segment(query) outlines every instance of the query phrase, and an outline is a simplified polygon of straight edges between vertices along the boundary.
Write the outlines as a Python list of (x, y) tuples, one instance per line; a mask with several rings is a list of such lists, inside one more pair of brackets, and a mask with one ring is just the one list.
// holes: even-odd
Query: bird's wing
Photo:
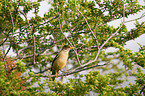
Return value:
[(61, 52), (57, 53), (57, 54), (52, 62), (51, 70), (52, 72), (52, 68), (54, 61), (59, 57), (59, 53)]

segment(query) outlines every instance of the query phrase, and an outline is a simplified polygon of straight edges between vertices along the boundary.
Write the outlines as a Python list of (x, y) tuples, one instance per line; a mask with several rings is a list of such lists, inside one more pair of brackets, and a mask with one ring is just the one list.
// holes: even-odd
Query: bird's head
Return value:
[(62, 50), (67, 51), (72, 50), (70, 49), (74, 49), (74, 47), (70, 47), (69, 45), (64, 45), (62, 49)]

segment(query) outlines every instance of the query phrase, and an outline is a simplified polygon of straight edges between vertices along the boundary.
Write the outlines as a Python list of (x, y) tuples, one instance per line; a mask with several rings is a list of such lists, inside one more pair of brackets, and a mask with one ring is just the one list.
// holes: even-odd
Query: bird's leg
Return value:
[(66, 76), (69, 72), (67, 72), (60, 70), (61, 72), (65, 73)]
[(56, 70), (55, 75), (56, 79), (57, 78), (57, 74), (58, 75)]

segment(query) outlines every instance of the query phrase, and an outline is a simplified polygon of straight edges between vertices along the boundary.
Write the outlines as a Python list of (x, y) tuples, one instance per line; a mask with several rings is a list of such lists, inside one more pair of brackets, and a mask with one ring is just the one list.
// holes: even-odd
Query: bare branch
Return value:
[[(78, 56), (77, 49), (74, 49), (74, 51), (76, 54), (78, 63), (81, 65), (82, 65), (80, 61)], [(75, 45), (74, 40), (73, 42), (73, 38), (70, 34), (72, 41), (73, 45)]]
[(6, 42), (9, 37), (9, 35), (11, 31), (11, 29), (6, 36), (5, 40), (4, 40), (0, 45), (1, 46)]
[(145, 22), (140, 25), (140, 26), (133, 30), (131, 30), (125, 33), (129, 33), (139, 30), (144, 24), (145, 26)]
[(33, 33), (33, 40), (34, 38), (33, 43), (34, 48), (33, 46), (34, 49), (33, 50), (33, 62), (35, 65), (35, 53), (36, 49), (35, 42), (35, 37)]
[(5, 39), (0, 45), (1, 46), (7, 41), (8, 37), (5, 38)]
[[(104, 65), (95, 65), (88, 67), (83, 68), (79, 70), (77, 70), (73, 72), (69, 72), (67, 75), (67, 76), (72, 74), (80, 72), (86, 70), (97, 67), (102, 67), (106, 65), (107, 64), (102, 64)], [(43, 77), (50, 77), (48, 76), (52, 77), (55, 77), (55, 75), (43, 75)], [(58, 74), (57, 77), (64, 76), (66, 76), (66, 74)], [(39, 72), (37, 73), (35, 73), (35, 75), (41, 73)], [(48, 69), (50, 69), (49, 67)], [(47, 70), (47, 69), (46, 68), (46, 70)]]
[[(123, 22), (116, 32), (111, 35), (100, 47), (99, 49), (98, 47), (98, 51), (96, 56), (94, 60), (88, 62), (72, 70), (71, 72), (75, 72), (77, 69), (82, 68), (96, 61), (98, 57), (101, 50), (104, 46), (110, 39), (116, 35), (123, 25), (125, 21), (124, 22), (124, 17), (123, 18)], [(123, 16), (126, 16), (125, 15), (125, 9), (123, 12)]]
[[(70, 44), (72, 46), (73, 46), (69, 39), (65, 36), (61, 27), (60, 19), (58, 18), (60, 28), (61, 32), (65, 37)], [(74, 49), (73, 49), (76, 55), (78, 63), (79, 63), (80, 66), (81, 64), (81, 63), (78, 56), (77, 51)], [(58, 12), (58, 14), (59, 14), (59, 13)]]
[(11, 43), (6, 53), (5, 54), (4, 59), (6, 57), (9, 52), (11, 48)]
[(18, 55), (19, 55), (21, 51), (31, 48), (33, 48), (33, 46), (29, 46), (25, 47), (21, 49), (18, 51)]
[[(11, 17), (12, 27), (12, 35), (13, 37), (14, 31), (14, 26), (13, 17), (11, 12), (10, 9), (9, 9)], [(14, 38), (10, 38), (12, 39)]]
[[(9, 51), (10, 51), (13, 38), (14, 28), (14, 24), (12, 15), (10, 10), (9, 9), (10, 12), (12, 25), (12, 36), (10, 36), (10, 41), (11, 39), (9, 47), (6, 53), (4, 53), (5, 55), (4, 56), (4, 60), (5, 58)], [(6, 39), (7, 41), (7, 38)]]
[(69, 75), (80, 72), (86, 70), (97, 67), (105, 66), (107, 64), (100, 65), (96, 65), (98, 64), (88, 67), (82, 68), (79, 70), (77, 70), (73, 72), (68, 73), (68, 75)]
[(82, 15), (85, 20), (85, 21), (87, 24), (89, 28), (95, 39), (97, 44), (99, 50), (99, 43), (96, 36), (95, 35), (87, 21), (85, 17), (79, 10), (76, 5), (76, 0), (75, 1), (75, 6), (78, 12)]
[(45, 70), (38, 72), (33, 72), (36, 74), (43, 73), (49, 70), (51, 70), (51, 68), (46, 68)]
[[(2, 55), (4, 63), (6, 70), (6, 72), (8, 72), (7, 63), (6, 65), (5, 59), (11, 48), (12, 40), (13, 40), (14, 26), (13, 18), (11, 12), (9, 8), (11, 18), (12, 28), (12, 36), (10, 36), (10, 41), (11, 39), (9, 47), (6, 53), (5, 52), (4, 48), (3, 49), (3, 54), (5, 55)], [(5, 46), (2, 44), (4, 44), (4, 41), (5, 43), (8, 38), (11, 30), (7, 33), (9, 34), (5, 36), (8, 36), (6, 38), (0, 45), (3, 45), (3, 48)]]
[(41, 24), (40, 24), (36, 26), (35, 27), (35, 28), (48, 23), (53, 20), (59, 18), (59, 14), (58, 16), (56, 16), (50, 20)]
[(33, 36), (33, 64), (35, 64), (35, 55), (36, 53), (35, 54), (36, 50), (35, 39), (35, 33), (34, 35), (35, 29), (34, 27), (32, 32)]
[(124, 22), (126, 23), (138, 20), (143, 18), (144, 16), (145, 18), (145, 13), (143, 13), (140, 17), (135, 19)]
[[(38, 54), (40, 53), (36, 54), (35, 52), (35, 56), (42, 55), (40, 56), (44, 55), (48, 55), (55, 54), (58, 52), (54, 52), (52, 53), (44, 53)], [(17, 59), (20, 58), (24, 58), (22, 59), (32, 57), (34, 55), (28, 55), (26, 56), (17, 56), (16, 60)]]
[(144, 89), (145, 89), (145, 85), (144, 85), (140, 92), (141, 95)]
[[(35, 52), (35, 56), (42, 55), (50, 55), (55, 53), (57, 52), (52, 53), (48, 54), (50, 53), (46, 54), (43, 54), (44, 51), (54, 44), (55, 44), (62, 41), (66, 39), (66, 37), (63, 38), (52, 43), (44, 49), (39, 53), (37, 55)], [(18, 51), (18, 55), (17, 58), (28, 58), (33, 56), (34, 55), (21, 56), (20, 57), (20, 52), (22, 52), (24, 50), (31, 48), (33, 48), (33, 46), (28, 46), (26, 47), (25, 47), (21, 49)], [(75, 36), (82, 33), (86, 33), (90, 31), (80, 31), (72, 35), (70, 35), (67, 37)]]

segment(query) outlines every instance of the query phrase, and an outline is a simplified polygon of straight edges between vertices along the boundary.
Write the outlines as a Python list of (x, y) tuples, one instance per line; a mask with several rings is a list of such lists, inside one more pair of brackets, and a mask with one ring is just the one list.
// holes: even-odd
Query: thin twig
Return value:
[(53, 20), (59, 18), (59, 14), (58, 16), (56, 16), (50, 20), (41, 24), (40, 24), (36, 26), (35, 27), (35, 28), (48, 23)]
[(85, 17), (79, 10), (76, 5), (76, 0), (75, 1), (75, 6), (78, 12), (82, 15), (85, 20), (85, 21), (87, 24), (90, 30), (96, 41), (98, 48), (99, 50), (99, 43), (96, 36), (95, 35), (90, 26)]
[[(54, 52), (52, 53), (44, 53), (38, 54), (40, 53), (36, 54), (35, 52), (35, 56), (42, 55), (40, 56), (44, 55), (48, 55), (55, 54), (58, 52)], [(33, 55), (33, 54), (31, 55), (21, 56), (17, 56), (16, 59), (20, 58), (24, 58), (22, 59), (27, 58), (34, 56)]]
[[(62, 41), (66, 39), (66, 37), (63, 38), (58, 40), (52, 43), (39, 53), (37, 54), (35, 54), (35, 56), (40, 55), (46, 55), (55, 54), (53, 53), (47, 54), (43, 54), (43, 53), (47, 48), (48, 50), (48, 47), (52, 46), (52, 45)], [(20, 52), (27, 49), (32, 48), (34, 47), (32, 46), (29, 46), (25, 47), (21, 49), (18, 51), (18, 55), (17, 58), (28, 58), (33, 56), (34, 55), (21, 56), (20, 57)], [(75, 36), (80, 34), (90, 32), (88, 31), (80, 31), (72, 35), (70, 35), (67, 37)]]
[(4, 44), (7, 40), (9, 37), (9, 33), (10, 35), (11, 29), (6, 36), (5, 40), (0, 44), (0, 46)]
[(21, 51), (31, 48), (33, 48), (33, 46), (29, 46), (25, 47), (21, 49), (18, 51), (18, 55), (19, 55)]
[(4, 56), (4, 59), (6, 57), (9, 52), (11, 48), (11, 43), (7, 51)]
[(35, 37), (33, 32), (33, 47), (34, 45), (33, 49), (34, 47), (33, 52), (33, 62), (35, 65), (35, 53), (36, 49), (35, 42)]
[[(65, 36), (61, 27), (60, 19), (58, 18), (58, 21), (59, 21), (59, 26), (60, 26), (61, 33), (63, 34), (72, 47), (73, 46), (72, 43), (70, 41), (66, 36)], [(77, 58), (77, 61), (78, 61), (79, 65), (82, 65), (79, 59), (78, 55), (75, 49), (73, 49), (76, 55)], [(59, 14), (59, 13), (58, 13)], [(59, 16), (60, 16), (60, 15)]]
[(36, 50), (35, 39), (35, 33), (34, 35), (35, 31), (35, 28), (33, 24), (32, 34), (33, 38), (33, 64), (35, 64), (35, 55), (36, 53), (35, 54)]
[(140, 17), (135, 19), (124, 22), (126, 23), (138, 20), (143, 18), (144, 16), (145, 18), (145, 13), (143, 13)]
[[(5, 61), (5, 59), (11, 48), (12, 41), (13, 39), (14, 27), (13, 17), (11, 12), (9, 8), (10, 15), (11, 17), (12, 29), (12, 36), (10, 38), (11, 42), (10, 40), (10, 45), (6, 53), (5, 52), (3, 47), (3, 54), (5, 55), (2, 55), (4, 63), (6, 70), (6, 72), (8, 72), (7, 65)], [(6, 38), (2, 44), (8, 39)], [(8, 34), (9, 34), (9, 33), (8, 32)], [(4, 48), (4, 45), (3, 46)]]
[(47, 68), (39, 72), (35, 72), (35, 74), (43, 73), (49, 70), (51, 70), (50, 66), (49, 68)]
[(11, 42), (10, 40), (10, 45), (4, 57), (4, 60), (6, 56), (9, 52), (10, 51), (13, 38), (14, 28), (14, 24), (12, 15), (10, 9), (9, 9), (11, 17), (12, 27), (12, 36), (10, 38)]
[[(78, 56), (79, 56), (77, 52), (77, 49), (74, 49), (75, 53), (77, 57), (77, 62), (78, 60), (79, 65), (82, 65), (80, 61)], [(73, 38), (70, 34), (72, 41), (73, 45), (75, 45), (74, 40), (73, 42)]]
[(0, 47), (2, 45), (7, 41), (8, 37), (6, 37), (4, 41), (0, 44)]
[(143, 23), (135, 29), (133, 30), (129, 30), (131, 31), (126, 32), (126, 34), (129, 33), (134, 32), (138, 30), (143, 26), (144, 26), (145, 23)]
[[(106, 65), (108, 64), (105, 64), (101, 65), (95, 65), (88, 67), (83, 68), (79, 70), (77, 70), (73, 72), (69, 72), (67, 75), (69, 75), (80, 72), (86, 70), (97, 67), (101, 67)], [(42, 75), (45, 77), (49, 77), (47, 76), (54, 77), (55, 77), (55, 75)], [(63, 76), (67, 76), (65, 75), (67, 74), (58, 74), (57, 77)], [(41, 73), (39, 72), (40, 73), (35, 73), (37, 74)], [(48, 69), (50, 69), (49, 67)]]
[(10, 12), (12, 25), (12, 37), (14, 33), (14, 26), (13, 17), (10, 10), (9, 9)]
[(142, 93), (145, 88), (145, 84), (140, 92), (141, 95)]
[[(123, 22), (116, 32), (111, 35), (100, 47), (99, 49), (98, 47), (98, 51), (96, 56), (94, 60), (88, 62), (72, 70), (71, 71), (71, 72), (75, 72), (77, 69), (82, 68), (85, 66), (86, 66), (96, 61), (99, 55), (101, 50), (104, 46), (110, 39), (116, 35), (123, 25), (125, 21), (124, 18), (126, 17), (123, 17)], [(123, 16), (125, 16), (125, 8), (123, 11)]]

